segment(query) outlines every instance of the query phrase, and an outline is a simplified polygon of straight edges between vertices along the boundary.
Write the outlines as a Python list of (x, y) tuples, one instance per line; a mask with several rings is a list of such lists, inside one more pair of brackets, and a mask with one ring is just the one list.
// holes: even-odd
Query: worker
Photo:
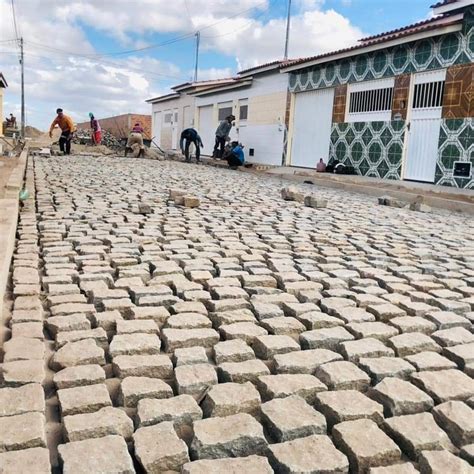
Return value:
[(223, 155), (227, 162), (230, 168), (235, 169), (238, 167), (243, 165), (245, 161), (245, 158), (243, 150), (243, 145), (239, 144), (237, 141), (233, 141), (228, 148), (227, 152)]
[(198, 133), (194, 128), (188, 128), (183, 130), (180, 137), (180, 146), (181, 150), (185, 157), (186, 162), (191, 162), (191, 159), (189, 155), (189, 148), (191, 144), (194, 144), (195, 149), (196, 161), (198, 164), (200, 161), (200, 149), (203, 145), (201, 138)]
[(63, 113), (63, 109), (59, 108), (56, 110), (57, 116), (53, 121), (50, 127), (49, 134), (50, 138), (52, 138), (52, 132), (56, 125), (61, 129), (61, 135), (59, 140), (59, 144), (60, 150), (63, 154), (69, 155), (71, 151), (71, 143), (75, 129), (74, 123), (71, 118)]
[(92, 140), (95, 146), (96, 145), (100, 145), (101, 143), (101, 128), (99, 122), (94, 116), (92, 112), (89, 113), (90, 121), (90, 125), (92, 132)]
[(137, 157), (144, 157), (144, 149), (143, 136), (144, 130), (138, 121), (134, 126), (130, 132), (127, 142), (125, 150), (125, 156), (127, 156), (128, 151), (132, 151), (132, 145), (137, 144), (140, 146), (140, 151)]
[(10, 114), (10, 118), (7, 117), (6, 120), (7, 124), (7, 128), (16, 128), (16, 118), (11, 112)]
[(215, 133), (215, 144), (212, 157), (217, 158), (222, 158), (224, 153), (225, 144), (229, 139), (229, 134), (233, 124), (232, 123), (235, 119), (235, 115), (229, 115), (222, 121), (220, 123)]

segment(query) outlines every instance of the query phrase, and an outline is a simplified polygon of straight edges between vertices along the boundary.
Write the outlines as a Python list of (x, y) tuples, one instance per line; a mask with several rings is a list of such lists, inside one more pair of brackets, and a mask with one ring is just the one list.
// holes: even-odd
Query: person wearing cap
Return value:
[(132, 150), (132, 144), (138, 144), (140, 148), (140, 151), (137, 157), (144, 157), (144, 149), (143, 136), (144, 130), (141, 126), (141, 124), (137, 122), (134, 126), (130, 132), (127, 142), (125, 150), (125, 156), (127, 156), (128, 152)]
[(89, 113), (90, 121), (90, 126), (92, 130), (92, 139), (94, 144), (96, 145), (100, 145), (101, 143), (101, 128), (99, 122), (94, 116), (92, 112)]
[(215, 135), (215, 144), (212, 157), (217, 158), (222, 158), (224, 151), (226, 142), (229, 138), (229, 134), (233, 124), (232, 123), (235, 119), (235, 115), (229, 115), (222, 121), (220, 123), (216, 130)]
[(60, 150), (63, 154), (69, 155), (71, 151), (71, 143), (75, 129), (74, 123), (71, 118), (63, 113), (63, 109), (59, 108), (56, 110), (57, 116), (53, 121), (50, 127), (49, 132), (49, 136), (51, 139), (53, 130), (57, 125), (61, 130), (61, 135), (59, 140), (59, 144)]

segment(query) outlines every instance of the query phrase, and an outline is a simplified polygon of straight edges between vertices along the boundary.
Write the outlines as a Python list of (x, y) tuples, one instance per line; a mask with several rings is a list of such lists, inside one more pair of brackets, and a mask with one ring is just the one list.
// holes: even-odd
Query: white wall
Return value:
[[(285, 131), (285, 118), (287, 99), (288, 75), (275, 72), (254, 76), (251, 86), (210, 94), (196, 98), (196, 127), (202, 137), (214, 137), (215, 131), (218, 125), (218, 103), (231, 102), (233, 107), (233, 113), (236, 117), (235, 125), (232, 129), (230, 135), (231, 139), (241, 141), (244, 146), (245, 157), (247, 162), (277, 165), (282, 165), (282, 160)], [(199, 123), (199, 107), (212, 106), (214, 111), (212, 120), (208, 121), (204, 124)], [(239, 103), (240, 99), (248, 99), (248, 117), (246, 121), (239, 121)], [(255, 156), (248, 156), (252, 148)], [(209, 147), (205, 145), (205, 152), (209, 151)]]
[[(154, 131), (160, 128), (156, 126), (155, 121), (156, 117), (161, 117), (161, 132), (160, 137), (156, 137), (155, 140), (162, 149), (170, 149), (174, 146), (176, 146), (172, 139), (174, 128), (178, 138), (178, 147), (179, 145), (179, 137), (183, 129), (193, 125), (194, 107), (195, 101), (195, 97), (185, 94), (181, 94), (179, 97), (164, 101), (152, 104), (152, 130)], [(178, 113), (177, 122), (174, 122), (175, 117), (173, 113), (173, 123), (165, 123), (164, 121), (166, 113), (172, 113), (177, 110)], [(191, 117), (191, 123), (186, 124), (184, 107), (190, 107), (191, 113), (186, 112), (186, 117)], [(161, 112), (161, 114), (156, 114), (156, 112)]]

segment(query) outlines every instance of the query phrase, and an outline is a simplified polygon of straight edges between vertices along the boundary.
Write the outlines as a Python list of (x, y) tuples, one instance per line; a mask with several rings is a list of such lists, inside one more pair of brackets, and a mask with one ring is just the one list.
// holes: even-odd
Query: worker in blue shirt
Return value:
[(185, 157), (187, 163), (191, 161), (189, 155), (189, 148), (191, 144), (194, 144), (195, 148), (196, 161), (200, 163), (200, 149), (203, 145), (201, 138), (198, 133), (194, 128), (188, 128), (183, 130), (181, 134), (180, 141), (180, 146), (181, 150)]
[(236, 168), (243, 165), (245, 161), (245, 158), (243, 149), (243, 145), (240, 144), (236, 141), (232, 141), (228, 151), (224, 157), (227, 161), (230, 168)]

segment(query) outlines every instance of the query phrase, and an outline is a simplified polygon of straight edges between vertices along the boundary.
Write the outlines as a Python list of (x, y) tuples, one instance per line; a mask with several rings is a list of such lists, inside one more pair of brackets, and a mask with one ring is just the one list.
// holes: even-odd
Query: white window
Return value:
[(164, 123), (167, 124), (171, 124), (173, 116), (173, 113), (171, 112), (166, 112), (164, 115)]
[(224, 102), (218, 104), (218, 119), (219, 121), (223, 120), (230, 115), (232, 115), (233, 111), (232, 102)]
[(391, 119), (391, 114), (393, 98), (394, 82), (393, 78), (371, 81), (352, 84), (349, 85), (349, 93), (347, 113), (347, 122), (372, 121), (387, 121)]
[(239, 121), (246, 121), (248, 117), (248, 99), (243, 99), (239, 100)]

